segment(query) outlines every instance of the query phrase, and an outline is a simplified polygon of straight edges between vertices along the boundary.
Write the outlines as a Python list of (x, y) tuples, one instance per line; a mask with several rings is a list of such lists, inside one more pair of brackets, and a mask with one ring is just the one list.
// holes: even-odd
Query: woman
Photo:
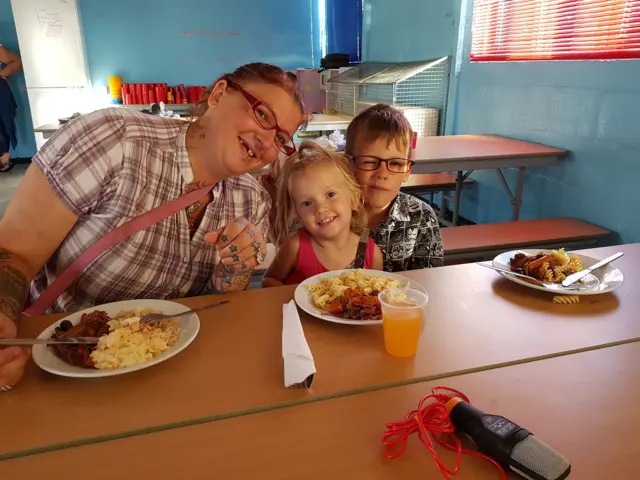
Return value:
[(15, 54), (0, 44), (0, 172), (10, 171), (13, 166), (10, 162), (11, 156), (9, 152), (10, 145), (15, 148), (17, 142), (15, 122), (15, 118), (17, 106), (8, 84), (7, 80), (9, 76), (19, 71), (22, 65), (20, 58)]
[[(54, 312), (76, 310), (112, 301), (135, 298), (177, 298), (213, 292), (246, 289), (254, 268), (263, 260), (271, 201), (268, 194), (249, 174), (274, 161), (280, 153), (288, 155), (295, 151), (291, 137), (303, 121), (303, 105), (296, 81), (276, 66), (256, 63), (243, 66), (216, 81), (192, 123), (143, 114), (124, 108), (113, 108), (87, 114), (70, 122), (53, 136), (35, 157), (0, 223), (0, 338), (16, 336), (15, 322), (27, 298), (34, 302), (81, 252), (119, 225), (191, 191), (214, 187), (203, 199), (120, 242), (91, 262), (53, 304)], [(0, 349), (0, 389), (8, 390), (20, 380), (28, 353), (18, 348)]]

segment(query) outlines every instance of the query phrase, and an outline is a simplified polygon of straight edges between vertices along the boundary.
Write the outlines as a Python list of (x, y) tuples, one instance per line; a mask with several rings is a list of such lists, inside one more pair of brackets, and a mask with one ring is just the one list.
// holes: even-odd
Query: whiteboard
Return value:
[(24, 70), (27, 88), (66, 87), (84, 87), (89, 85), (87, 65), (84, 53), (83, 40), (79, 18), (77, 0), (11, 0), (14, 18)]

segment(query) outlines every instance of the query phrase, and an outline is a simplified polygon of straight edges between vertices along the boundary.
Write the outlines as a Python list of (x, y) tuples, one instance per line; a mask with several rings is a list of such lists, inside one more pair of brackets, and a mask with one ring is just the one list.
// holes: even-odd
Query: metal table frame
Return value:
[[(419, 153), (412, 159), (416, 162), (411, 172), (415, 173), (457, 172), (456, 185), (454, 201), (453, 220), (452, 224), (456, 225), (458, 221), (461, 196), (464, 180), (476, 170), (495, 170), (512, 207), (511, 221), (515, 221), (519, 219), (525, 176), (527, 167), (535, 167), (557, 165), (560, 161), (560, 157), (566, 155), (566, 151), (549, 147), (540, 146), (542, 152), (538, 155), (533, 154), (527, 155), (509, 155), (496, 149), (495, 153), (489, 153), (480, 154), (476, 157), (454, 158), (447, 158), (442, 155), (438, 158), (420, 158)], [(503, 169), (514, 168), (518, 170), (517, 180), (514, 193), (506, 180)], [(473, 136), (458, 136), (467, 137), (482, 138), (481, 134)], [(532, 145), (527, 142), (522, 143)]]

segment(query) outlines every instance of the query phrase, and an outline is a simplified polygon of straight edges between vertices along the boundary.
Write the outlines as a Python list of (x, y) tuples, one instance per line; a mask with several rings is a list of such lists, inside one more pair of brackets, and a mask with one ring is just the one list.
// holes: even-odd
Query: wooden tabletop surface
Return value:
[[(637, 408), (637, 396), (640, 392), (640, 342), (519, 365), (330, 400), (200, 425), (0, 462), (3, 478), (19, 479), (46, 478), (52, 480), (68, 478), (70, 468), (90, 474), (92, 479), (135, 478), (173, 479), (250, 478), (289, 480), (308, 479), (442, 479), (432, 460), (415, 436), (411, 438), (406, 452), (397, 460), (385, 460), (380, 442), (387, 422), (402, 420), (435, 385), (446, 385), (462, 391), (469, 396), (475, 406), (488, 413), (503, 415), (531, 432), (569, 459), (572, 465), (571, 478), (583, 480), (634, 479), (640, 467), (640, 443), (636, 441), (640, 420)], [(457, 480), (494, 480), (499, 478), (497, 470), (486, 461), (464, 455)], [(439, 452), (450, 466), (453, 461), (453, 454), (440, 448)]]
[(491, 135), (447, 135), (443, 136), (426, 136), (418, 137), (416, 147), (412, 158), (419, 162), (443, 160), (475, 160), (543, 156), (559, 157), (567, 154), (566, 150), (555, 148), (540, 144)]
[[(292, 299), (294, 287), (285, 287), (230, 294), (231, 304), (200, 314), (201, 330), (195, 342), (182, 353), (158, 366), (125, 375), (99, 379), (75, 379), (52, 376), (31, 364), (22, 383), (11, 394), (0, 395), (0, 426), (12, 435), (0, 435), (0, 455), (93, 437), (113, 435), (180, 422), (210, 421), (229, 416), (238, 416), (255, 410), (277, 408), (279, 403), (299, 403), (355, 393), (360, 389), (375, 389), (451, 375), (529, 359), (620, 342), (640, 339), (640, 323), (636, 317), (640, 306), (639, 284), (640, 244), (587, 251), (594, 257), (603, 258), (620, 249), (626, 255), (616, 263), (625, 275), (625, 282), (615, 293), (591, 297), (576, 305), (555, 305), (548, 294), (523, 287), (501, 278), (494, 272), (473, 264), (410, 272), (405, 274), (420, 282), (431, 295), (426, 312), (426, 325), (417, 356), (409, 359), (392, 358), (383, 351), (382, 328), (336, 325), (303, 315), (303, 326), (318, 369), (312, 391), (284, 388), (281, 349), (282, 304)], [(22, 319), (19, 334), (24, 337), (36, 336), (57, 317)], [(185, 304), (195, 307), (210, 302), (207, 297), (183, 300)]]

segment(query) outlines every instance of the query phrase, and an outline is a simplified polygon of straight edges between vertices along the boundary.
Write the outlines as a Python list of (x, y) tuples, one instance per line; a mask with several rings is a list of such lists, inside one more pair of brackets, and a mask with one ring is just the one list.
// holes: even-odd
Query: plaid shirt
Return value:
[(411, 270), (442, 266), (444, 262), (443, 244), (436, 215), (432, 208), (425, 202), (413, 196), (400, 192), (394, 201), (392, 205), (387, 219), (380, 223), (374, 232), (370, 235), (382, 251), (384, 259), (384, 270), (390, 272)]
[[(58, 249), (35, 278), (30, 289), (30, 300), (37, 298), (84, 250), (110, 231), (129, 220), (182, 195), (193, 178), (185, 142), (188, 122), (149, 115), (122, 108), (111, 108), (84, 115), (64, 126), (46, 143), (33, 159), (58, 197), (79, 219)], [(213, 270), (219, 259), (216, 249), (203, 241), (204, 234), (224, 226), (235, 217), (244, 217), (260, 229), (266, 238), (271, 200), (266, 190), (250, 175), (246, 174), (219, 182), (213, 189), (213, 200), (208, 206), (197, 232), (191, 239), (185, 211), (179, 212), (117, 244), (94, 260), (52, 306), (54, 312), (76, 310), (114, 301), (139, 298), (162, 299), (184, 297), (213, 292)]]

